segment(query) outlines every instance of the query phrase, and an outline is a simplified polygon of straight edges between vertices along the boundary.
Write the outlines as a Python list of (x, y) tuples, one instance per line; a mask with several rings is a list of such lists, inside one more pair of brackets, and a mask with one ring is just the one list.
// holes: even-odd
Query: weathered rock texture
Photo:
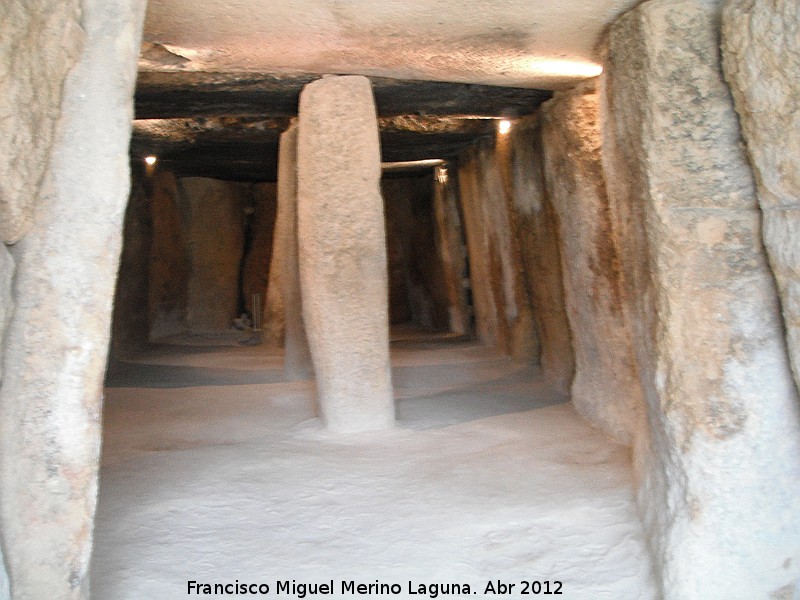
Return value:
[[(283, 296), (280, 305), (282, 309), (281, 322), (285, 320), (284, 373), (288, 380), (304, 380), (313, 377), (313, 365), (303, 318), (303, 301), (301, 293), (297, 215), (297, 127), (294, 123), (281, 137), (279, 152), (278, 209), (278, 223), (276, 227), (275, 244), (276, 257), (273, 261), (273, 270), (279, 270), (281, 274), (278, 280)], [(270, 285), (277, 279), (271, 274)]]
[[(123, 215), (129, 187), (127, 148), (131, 129), (133, 91), (144, 4), (134, 0), (83, 0), (81, 22), (87, 40), (77, 63), (66, 78), (53, 149), (31, 230), (12, 250), (17, 267), (13, 288), (15, 308), (7, 333), (0, 398), (0, 533), (14, 600), (76, 600), (88, 597), (87, 573), (92, 541), (100, 442), (100, 407), (115, 281), (121, 241)], [(64, 31), (75, 30), (73, 12), (25, 34), (35, 38), (40, 34), (54, 35), (59, 53)], [(59, 85), (58, 78), (34, 67), (23, 77), (41, 77), (41, 86)], [(42, 158), (35, 150), (23, 150), (26, 163)], [(29, 111), (28, 103), (22, 102), (14, 110)], [(35, 186), (29, 183), (22, 193), (30, 193)]]
[(149, 341), (156, 341), (162, 338), (185, 332), (187, 328), (186, 318), (189, 271), (189, 261), (181, 217), (178, 186), (174, 174), (169, 171), (159, 171), (148, 178), (148, 183), (152, 237), (149, 260), (148, 308), (149, 314)]
[(756, 175), (759, 200), (763, 215), (763, 238), (779, 288), (790, 353), (796, 382), (800, 382), (800, 237), (797, 233), (800, 229), (800, 113), (798, 106), (800, 95), (800, 3), (794, 0), (752, 1), (731, 0), (726, 2), (723, 21), (723, 52), (726, 77), (731, 86), (750, 160)]
[(535, 117), (529, 117), (516, 123), (511, 132), (498, 140), (498, 152), (504, 157), (503, 182), (508, 194), (513, 232), (518, 242), (525, 288), (531, 299), (537, 326), (540, 361), (546, 380), (558, 390), (568, 393), (573, 377), (575, 364), (568, 320), (565, 307), (559, 243), (559, 229), (557, 217), (544, 181), (543, 168), (543, 155), (540, 121)]
[[(2, 352), (6, 329), (13, 311), (12, 284), (15, 266), (11, 255), (4, 244), (0, 244), (0, 387), (3, 379), (2, 366)], [(9, 596), (7, 575), (3, 558), (2, 543), (0, 543), (0, 600), (8, 600)], [(0, 542), (3, 542), (3, 537), (0, 531)]]
[(414, 177), (385, 179), (381, 185), (385, 205), (390, 281), (390, 315), (393, 323), (408, 321), (430, 331), (448, 331), (449, 319), (447, 289), (444, 283), (444, 272), (437, 241), (432, 199), (433, 183), (431, 177)]
[(472, 309), (467, 295), (468, 287), (467, 255), (462, 221), (458, 208), (458, 187), (453, 175), (446, 167), (437, 172), (434, 194), (434, 207), (437, 241), (442, 262), (444, 279), (442, 283), (447, 293), (449, 326), (451, 332), (461, 334), (471, 334), (471, 325)]
[(620, 255), (624, 250), (614, 228), (601, 158), (601, 131), (599, 119), (599, 97), (596, 80), (566, 92), (557, 93), (554, 98), (543, 106), (542, 129), (547, 191), (558, 218), (561, 264), (564, 280), (564, 298), (572, 334), (576, 365), (572, 389), (572, 402), (581, 414), (623, 443), (630, 444), (642, 425), (643, 401), (634, 355), (629, 309)]
[(38, 197), (40, 185), (48, 163), (56, 122), (59, 117), (65, 76), (76, 60), (83, 46), (85, 34), (79, 23), (81, 2), (77, 0), (54, 2), (47, 0), (6, 0), (0, 6), (0, 28), (3, 32), (3, 43), (0, 49), (0, 120), (0, 190), (0, 239), (11, 244), (22, 238), (32, 227), (35, 203)]
[(178, 179), (179, 199), (184, 237), (188, 252), (189, 272), (186, 315), (187, 324), (190, 331), (197, 333), (225, 330), (229, 328), (239, 309), (240, 272), (244, 246), (244, 200), (248, 191), (246, 186), (207, 178), (192, 177)]
[(480, 340), (520, 359), (536, 359), (539, 352), (530, 291), (522, 272), (522, 256), (511, 213), (513, 204), (501, 172), (501, 159), (488, 141), (469, 150), (459, 158), (458, 177), (470, 267), (470, 276), (476, 322), (476, 332)]
[(395, 419), (389, 361), (386, 250), (383, 207), (379, 186), (381, 171), (377, 121), (369, 81), (362, 76), (324, 78), (308, 85), (300, 96), (298, 144), (298, 236), (304, 319), (315, 370), (322, 418), (330, 429), (337, 431), (354, 431), (390, 427)]
[(617, 21), (611, 29), (606, 74), (604, 157), (614, 219), (625, 246), (622, 264), (627, 280), (637, 362), (646, 402), (650, 434), (636, 441), (636, 463), (640, 481), (639, 498), (665, 600), (786, 597), (800, 570), (800, 440), (798, 401), (790, 372), (775, 288), (760, 239), (760, 220), (751, 173), (741, 143), (736, 115), (719, 65), (719, 10), (713, 3), (688, 0), (646, 2)]
[(253, 315), (252, 294), (260, 294), (262, 336), (269, 344), (282, 345), (284, 323), (281, 275), (281, 269), (275, 266), (280, 260), (279, 256), (282, 251), (279, 241), (275, 238), (277, 223), (277, 185), (273, 183), (260, 183), (252, 186), (250, 194), (255, 212), (250, 220), (250, 237), (244, 263), (242, 277), (242, 292), (247, 310)]
[(141, 172), (134, 172), (132, 179), (132, 189), (125, 214), (123, 232), (123, 244), (120, 259), (114, 303), (112, 322), (112, 337), (110, 349), (112, 357), (121, 358), (146, 346), (149, 340), (149, 313), (148, 308), (149, 286), (149, 263), (152, 241), (152, 220), (150, 214), (150, 200), (148, 196), (146, 176)]

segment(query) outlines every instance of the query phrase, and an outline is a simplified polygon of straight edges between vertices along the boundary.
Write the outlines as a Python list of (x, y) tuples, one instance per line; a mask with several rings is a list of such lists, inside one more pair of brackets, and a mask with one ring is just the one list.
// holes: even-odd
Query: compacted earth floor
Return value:
[(316, 416), (313, 382), (285, 382), (280, 352), (260, 346), (237, 346), (234, 339), (191, 340), (155, 347), (131, 360), (109, 366), (104, 414), (104, 441), (92, 579), (94, 600), (168, 600), (191, 597), (314, 598), (523, 598), (547, 596), (576, 600), (647, 600), (657, 598), (633, 496), (629, 451), (593, 428), (575, 412), (567, 398), (546, 387), (537, 368), (511, 361), (477, 344), (447, 336), (425, 338), (405, 330), (392, 335), (392, 364), (398, 421), (394, 430), (351, 435), (326, 433)]

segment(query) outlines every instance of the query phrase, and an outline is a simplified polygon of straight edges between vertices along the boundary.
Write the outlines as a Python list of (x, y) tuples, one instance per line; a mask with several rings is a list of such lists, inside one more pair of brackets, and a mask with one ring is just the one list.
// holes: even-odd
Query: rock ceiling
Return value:
[(605, 25), (636, 2), (631, 0), (494, 0), (475, 2), (460, 0), (283, 0), (149, 0), (141, 57), (132, 148), (134, 159), (153, 153), (178, 173), (247, 180), (275, 179), (278, 135), (296, 113), (298, 94), (305, 84), (326, 73), (361, 74), (372, 78), (380, 120), (383, 161), (399, 161), (451, 157), (479, 137), (493, 134), (496, 117), (528, 115), (550, 96), (550, 90), (566, 87), (600, 71), (594, 49)]

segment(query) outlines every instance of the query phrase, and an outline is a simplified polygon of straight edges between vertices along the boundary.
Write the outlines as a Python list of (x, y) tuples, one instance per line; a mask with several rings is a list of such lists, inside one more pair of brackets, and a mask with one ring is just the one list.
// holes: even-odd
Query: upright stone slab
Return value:
[(624, 272), (621, 267), (621, 255), (626, 249), (621, 246), (612, 218), (601, 157), (601, 131), (599, 119), (599, 96), (596, 80), (592, 81), (565, 92), (559, 92), (542, 107), (542, 133), (547, 194), (557, 214), (565, 300), (575, 355), (575, 375), (572, 385), (572, 401), (579, 413), (621, 442), (631, 444), (643, 423), (643, 399), (635, 360)]
[(3, 41), (0, 45), (0, 136), (4, 143), (0, 144), (0, 242), (13, 243), (21, 239), (32, 227), (35, 205), (52, 146), (56, 123), (60, 113), (64, 79), (80, 54), (85, 36), (80, 24), (81, 0), (4, 0), (0, 5), (0, 19)]
[(736, 115), (719, 63), (719, 6), (700, 0), (659, 0), (644, 3), (612, 25), (606, 72), (607, 133), (603, 150), (615, 222), (627, 239), (624, 261), (634, 322), (634, 347), (646, 402), (650, 436), (636, 440), (635, 460), (640, 481), (639, 499), (665, 600), (752, 598), (790, 598), (800, 571), (800, 406), (790, 372), (775, 286), (761, 242), (760, 219), (752, 176), (742, 145)]
[(756, 1), (750, 0), (730, 0), (725, 3), (722, 44), (726, 77), (731, 87), (751, 163), (755, 171), (760, 205), (763, 213), (763, 238), (779, 288), (795, 382), (800, 383), (800, 234), (800, 109), (800, 3), (795, 0)]
[(278, 221), (276, 229), (275, 246), (280, 248), (280, 255), (274, 268), (281, 270), (280, 282), (283, 295), (281, 302), (285, 327), (284, 346), (284, 374), (288, 380), (304, 380), (313, 377), (313, 366), (306, 332), (303, 320), (303, 305), (300, 280), (297, 214), (297, 127), (294, 123), (280, 138), (278, 174)]
[(88, 574), (97, 491), (100, 446), (102, 386), (109, 338), (112, 303), (121, 243), (123, 216), (129, 190), (129, 144), (133, 111), (132, 100), (145, 4), (137, 0), (82, 0), (81, 24), (87, 40), (77, 64), (67, 75), (53, 149), (31, 230), (12, 250), (17, 267), (13, 289), (15, 308), (7, 333), (0, 398), (0, 532), (13, 600), (83, 600), (89, 597)]
[(247, 191), (240, 185), (218, 180), (197, 177), (179, 178), (178, 184), (184, 234), (188, 250), (189, 271), (186, 316), (189, 330), (196, 333), (228, 330), (237, 314), (239, 299), (239, 277), (244, 246), (244, 195)]
[(306, 86), (300, 96), (298, 144), (298, 220), (299, 254), (304, 318), (316, 375), (322, 420), (334, 431), (358, 431), (390, 427), (395, 422), (388, 346), (387, 270), (383, 207), (379, 187), (381, 173), (378, 129), (373, 97), (368, 79), (359, 76), (325, 77)]

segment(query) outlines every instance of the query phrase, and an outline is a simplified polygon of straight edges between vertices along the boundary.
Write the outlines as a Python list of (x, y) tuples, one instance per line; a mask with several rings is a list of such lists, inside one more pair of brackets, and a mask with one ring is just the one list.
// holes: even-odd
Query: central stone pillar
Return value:
[(304, 319), (317, 381), (321, 418), (332, 431), (348, 432), (388, 428), (394, 421), (388, 338), (388, 289), (384, 214), (379, 185), (381, 173), (378, 128), (370, 82), (359, 76), (324, 77), (306, 86), (300, 97), (298, 144), (298, 230), (300, 271)]

